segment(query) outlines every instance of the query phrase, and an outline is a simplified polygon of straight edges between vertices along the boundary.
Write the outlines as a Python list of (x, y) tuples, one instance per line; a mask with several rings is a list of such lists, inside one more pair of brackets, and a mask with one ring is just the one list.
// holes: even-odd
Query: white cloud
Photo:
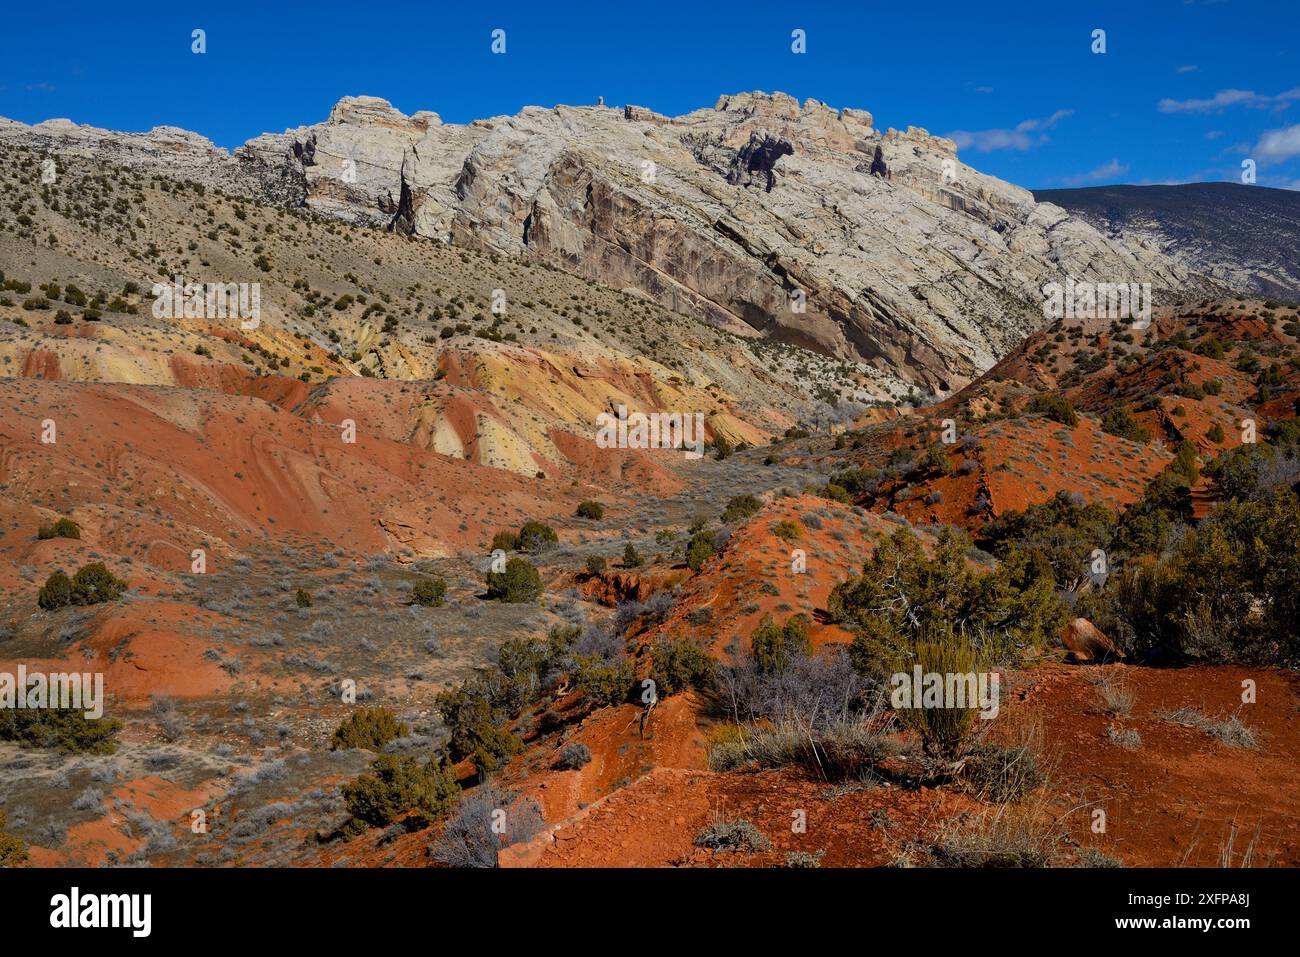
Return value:
[(1253, 154), (1260, 163), (1278, 163), (1300, 155), (1300, 124), (1265, 132), (1254, 147)]
[(1179, 74), (1184, 74), (1197, 71), (1199, 67), (1195, 65), (1184, 65), (1177, 67), (1175, 72)]
[(1044, 119), (1026, 119), (1010, 129), (992, 129), (980, 131), (957, 130), (947, 133), (947, 137), (955, 142), (959, 150), (973, 148), (977, 153), (1008, 149), (1023, 151), (1047, 141), (1046, 131), (1055, 127), (1060, 121), (1073, 113), (1073, 109), (1061, 109)]
[(1044, 120), (1026, 120), (1016, 126), (1018, 130), (1052, 129), (1061, 120), (1073, 114), (1074, 109), (1062, 109), (1054, 112), (1051, 116)]
[(1207, 140), (1215, 140), (1225, 135), (1223, 131), (1211, 130), (1204, 135)]
[(1284, 108), (1292, 101), (1300, 99), (1300, 86), (1272, 96), (1260, 94), (1248, 90), (1230, 89), (1217, 91), (1211, 99), (1200, 99), (1176, 100), (1168, 98), (1161, 99), (1158, 104), (1158, 111), (1166, 113), (1193, 112), (1213, 112), (1236, 106), (1245, 106), (1253, 108)]
[(1122, 163), (1116, 158), (1087, 172), (1071, 177), (1064, 178), (1063, 182), (1068, 185), (1074, 186), (1106, 180), (1112, 180), (1124, 176), (1129, 170), (1129, 164)]

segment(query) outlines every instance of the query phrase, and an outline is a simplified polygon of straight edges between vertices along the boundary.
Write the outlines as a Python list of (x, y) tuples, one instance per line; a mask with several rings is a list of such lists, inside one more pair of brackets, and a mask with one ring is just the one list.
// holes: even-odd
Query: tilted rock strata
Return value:
[(638, 107), (528, 107), (517, 115), (453, 125), (426, 111), (408, 117), (377, 97), (345, 97), (324, 123), (258, 137), (228, 156), (195, 135), (162, 128), (147, 134), (109, 134), (56, 121), (35, 127), (0, 125), (0, 137), (36, 138), (51, 153), (70, 148), (111, 149), (119, 162), (158, 165), (172, 174), (207, 180), (230, 191), (302, 203), (322, 214), (548, 262), (615, 288), (636, 289), (667, 308), (696, 315), (739, 333), (767, 335), (846, 360), (872, 363), (928, 391), (945, 392), (969, 381), (1044, 322), (1042, 285), (1066, 278), (1148, 283), (1164, 298), (1185, 297), (1211, 285), (1149, 247), (1107, 237), (1054, 205), (1036, 204), (1030, 193), (961, 164), (952, 142), (917, 129), (878, 131), (870, 113), (774, 94), (722, 96), (713, 108), (667, 118)]

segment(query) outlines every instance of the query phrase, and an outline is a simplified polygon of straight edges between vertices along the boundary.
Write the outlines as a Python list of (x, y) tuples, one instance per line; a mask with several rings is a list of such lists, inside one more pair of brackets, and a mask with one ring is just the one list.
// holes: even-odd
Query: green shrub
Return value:
[[(1220, 487), (1222, 499), (1206, 519), (1176, 535), (1178, 516), (1168, 519), (1168, 528), (1143, 543), (1145, 554), (1128, 562), (1103, 590), (1085, 594), (1079, 610), (1136, 659), (1196, 659), (1217, 662), (1294, 667), (1300, 664), (1300, 640), (1292, 623), (1300, 613), (1300, 500), (1289, 486), (1285, 466), (1273, 472), (1272, 456), (1245, 446), (1225, 453), (1206, 468)], [(1278, 485), (1266, 485), (1269, 476), (1283, 475)], [(1162, 512), (1143, 515), (1148, 524)]]
[(843, 489), (851, 499), (874, 491), (881, 476), (880, 470), (870, 469), (852, 468), (833, 474), (830, 485)]
[[(510, 732), (498, 729), (497, 725), (507, 720), (509, 682), (492, 680), (491, 676), (484, 676), (464, 682), (460, 687), (440, 692), (435, 699), (435, 704), (449, 733), (448, 750), (453, 761), (473, 756), (480, 765), (492, 765), (485, 770), (492, 770), (498, 760), (517, 752), (522, 746), (518, 738)], [(519, 706), (525, 696), (520, 695), (513, 703)], [(518, 691), (526, 681), (512, 685)]]
[(554, 629), (546, 642), (533, 638), (515, 637), (504, 642), (498, 650), (497, 665), (503, 675), (510, 680), (523, 679), (530, 685), (535, 685), (546, 670), (551, 659), (552, 646), (549, 639), (558, 633)]
[(831, 482), (817, 490), (816, 494), (822, 497), (845, 504), (853, 505), (853, 498), (849, 491), (844, 487), (833, 482)]
[(730, 524), (750, 518), (763, 508), (761, 501), (752, 495), (745, 494), (732, 497), (728, 502), (721, 516), (721, 523)]
[(72, 584), (66, 573), (61, 570), (56, 570), (47, 579), (38, 594), (38, 604), (40, 608), (47, 610), (54, 610), (71, 604), (72, 596)]
[(1179, 442), (1175, 449), (1175, 458), (1169, 468), (1175, 475), (1182, 479), (1190, 486), (1195, 484), (1199, 478), (1198, 453), (1195, 444), (1185, 439)]
[[(1175, 448), (1174, 461), (1152, 480), (1138, 502), (1132, 503), (1119, 519), (1119, 530), (1115, 536), (1115, 544), (1131, 554), (1149, 554), (1164, 550), (1180, 525), (1192, 519), (1190, 488), (1200, 476), (1196, 446), (1184, 439)], [(1232, 471), (1231, 463), (1224, 468)], [(1210, 463), (1209, 468), (1216, 467), (1216, 463)]]
[(57, 750), (68, 753), (111, 754), (117, 749), (116, 735), (121, 726), (120, 720), (107, 718), (91, 719), (86, 717), (83, 711), (72, 709), (0, 709), (0, 740), (16, 742), (23, 746)]
[(1300, 615), (1300, 500), (1290, 488), (1280, 487), (1262, 501), (1221, 502), (1209, 518), (1188, 532), (1164, 563), (1166, 587), (1156, 595), (1157, 608), (1162, 610), (1160, 638), (1186, 655), (1217, 661), (1275, 664), (1293, 668), (1300, 664), (1300, 634), (1294, 626)]
[(632, 543), (629, 542), (625, 547), (623, 558), (623, 565), (627, 568), (636, 568), (642, 566), (644, 559)]
[(593, 501), (584, 501), (577, 506), (576, 513), (578, 517), (598, 520), (604, 517), (604, 508), (599, 502)]
[(1269, 401), (1281, 394), (1288, 386), (1287, 380), (1280, 364), (1274, 363), (1260, 371), (1256, 378), (1257, 392), (1252, 401), (1262, 404)]
[(712, 533), (706, 530), (700, 530), (693, 535), (688, 545), (686, 553), (686, 561), (689, 568), (693, 571), (699, 572), (707, 560), (715, 554), (714, 537)]
[(80, 540), (80, 528), (76, 523), (65, 517), (61, 517), (49, 526), (41, 526), (38, 530), (38, 538), (42, 540), (60, 538)]
[(0, 868), (9, 868), (21, 866), (27, 862), (28, 858), (26, 844), (18, 837), (7, 831), (7, 818), (5, 812), (0, 809)]
[(412, 589), (411, 596), (412, 603), (427, 607), (442, 607), (445, 603), (447, 588), (445, 580), (439, 577), (433, 578), (426, 577), (417, 580)]
[(1049, 419), (1071, 428), (1077, 427), (1079, 421), (1077, 413), (1068, 399), (1062, 396), (1050, 395), (1041, 395), (1035, 397), (1028, 407), (1029, 411), (1043, 414)]
[(487, 595), (489, 599), (510, 603), (525, 603), (535, 601), (542, 593), (542, 584), (539, 572), (531, 563), (522, 558), (515, 557), (509, 559), (503, 572), (488, 571), (487, 576)]
[(478, 737), (478, 743), (472, 756), (474, 765), (480, 776), (485, 776), (495, 771), (513, 755), (522, 750), (522, 741), (514, 734), (508, 730), (495, 727), (482, 728)]
[(1058, 589), (1075, 589), (1089, 577), (1093, 549), (1106, 547), (1114, 534), (1117, 518), (1108, 508), (1098, 503), (1084, 504), (1073, 494), (1061, 491), (1045, 502), (1032, 505), (1021, 511), (1008, 511), (983, 527), (979, 542), (1005, 561), (1018, 549), (1038, 565), (1049, 565)]
[(71, 602), (76, 605), (90, 605), (118, 600), (127, 587), (126, 582), (115, 577), (103, 563), (96, 562), (86, 565), (73, 576), (71, 583)]
[(1150, 441), (1150, 433), (1133, 415), (1129, 408), (1123, 405), (1114, 407), (1108, 411), (1103, 419), (1102, 427), (1104, 431), (1115, 436), (1144, 444)]
[(717, 665), (708, 653), (697, 644), (686, 639), (671, 639), (661, 638), (655, 644), (652, 651), (653, 663), (649, 676), (655, 683), (656, 693), (661, 697), (671, 696), (691, 688), (704, 689), (712, 685)]
[(430, 823), (447, 815), (459, 799), (460, 789), (445, 759), (431, 759), (422, 766), (414, 757), (383, 755), (372, 762), (369, 771), (341, 788), (347, 806), (354, 819), (370, 826), (387, 826), (408, 812), (414, 812), (414, 818), (423, 823)]
[(635, 674), (630, 660), (624, 659), (609, 661), (593, 656), (580, 655), (576, 657), (572, 677), (574, 684), (597, 705), (617, 705), (630, 701), (636, 684)]
[(519, 546), (518, 536), (513, 532), (506, 530), (496, 533), (492, 541), (491, 550), (500, 550), (508, 552), (518, 550)]
[(792, 543), (798, 539), (802, 532), (802, 526), (796, 521), (789, 519), (783, 519), (773, 524), (772, 531), (775, 536), (788, 543)]
[(566, 658), (572, 651), (583, 632), (582, 627), (577, 625), (555, 625), (550, 630), (546, 639), (548, 660), (555, 662), (559, 662)]
[[(896, 708), (895, 712), (904, 726), (912, 729), (920, 735), (926, 754), (952, 761), (959, 755), (972, 729), (979, 706), (978, 701), (967, 702), (967, 707), (927, 707), (922, 705), (920, 688), (912, 688), (912, 701), (909, 707)], [(914, 666), (919, 666), (924, 674), (955, 675), (974, 674), (977, 670), (975, 648), (948, 626), (934, 628), (930, 636), (917, 642), (910, 660), (897, 659), (896, 671), (907, 673), (909, 677)]]
[(1267, 472), (1285, 470), (1296, 457), (1296, 449), (1288, 446), (1277, 450), (1272, 443), (1248, 443), (1226, 451), (1207, 464), (1204, 472), (1214, 485), (1220, 499), (1237, 501), (1257, 499), (1264, 489), (1260, 478)]
[(381, 707), (361, 708), (342, 722), (335, 732), (331, 741), (330, 750), (343, 750), (358, 748), (378, 752), (389, 742), (409, 735), (409, 727), (404, 723), (398, 721), (390, 711)]
[(976, 572), (966, 560), (968, 546), (961, 534), (945, 527), (928, 557), (911, 529), (901, 528), (879, 544), (859, 575), (835, 586), (826, 602), (830, 619), (856, 630), (850, 653), (856, 667), (866, 675), (877, 674), (901, 655), (909, 655), (916, 641), (925, 640), (940, 627), (949, 625), (978, 645), (990, 662), (1001, 659), (1014, 649), (1043, 647), (1067, 620), (1067, 611), (1056, 593), (1050, 570), (1014, 548), (997, 568), (988, 572)]
[(1198, 342), (1193, 351), (1197, 354), (1210, 358), (1222, 360), (1225, 355), (1225, 348), (1223, 342), (1214, 337), (1207, 337)]
[(1076, 866), (1083, 868), (1122, 868), (1124, 864), (1122, 858), (1107, 854), (1095, 848), (1083, 847), (1078, 850)]
[(450, 735), (448, 746), (452, 760), (460, 760), (472, 754), (477, 746), (482, 729), (489, 727), (499, 718), (487, 696), (473, 682), (466, 682), (462, 686), (437, 693), (435, 704)]
[(309, 592), (302, 588), (298, 588), (295, 595), (295, 599), (296, 605), (300, 608), (307, 608), (313, 606), (313, 600)]
[(927, 449), (917, 464), (917, 468), (925, 472), (937, 472), (943, 475), (951, 474), (953, 468), (951, 458), (946, 450), (939, 446), (932, 446)]
[(604, 574), (606, 570), (606, 561), (604, 557), (594, 555), (587, 557), (585, 565), (588, 574), (594, 576), (599, 576)]
[(1137, 554), (1163, 551), (1178, 525), (1191, 519), (1192, 511), (1189, 494), (1189, 482), (1170, 467), (1152, 479), (1141, 499), (1129, 506), (1121, 516), (1115, 539), (1127, 551)]
[(1258, 739), (1255, 729), (1242, 722), (1238, 714), (1229, 715), (1222, 718), (1215, 718), (1195, 708), (1185, 707), (1172, 711), (1159, 712), (1158, 715), (1165, 720), (1193, 727), (1206, 733), (1229, 747), (1252, 749), (1258, 749)]
[(777, 626), (771, 614), (766, 614), (751, 636), (752, 655), (761, 674), (777, 674), (783, 671), (797, 658), (811, 656), (812, 648), (807, 618), (801, 614), (788, 618), (784, 626)]
[(534, 553), (542, 550), (549, 545), (558, 542), (558, 536), (552, 527), (536, 520), (531, 520), (521, 526), (518, 537), (518, 550), (525, 552)]

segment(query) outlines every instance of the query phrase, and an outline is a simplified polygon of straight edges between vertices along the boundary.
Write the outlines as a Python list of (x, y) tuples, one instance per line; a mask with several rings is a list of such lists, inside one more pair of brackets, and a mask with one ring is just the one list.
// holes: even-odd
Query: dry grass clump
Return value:
[(930, 866), (964, 868), (1034, 868), (1054, 866), (1062, 857), (1061, 847), (1064, 836), (1045, 823), (1044, 816), (1034, 812), (1013, 810), (1010, 805), (1004, 804), (972, 820), (955, 819), (942, 828), (931, 843), (911, 849), (924, 855)]
[(1165, 720), (1175, 723), (1190, 726), (1202, 731), (1230, 747), (1239, 747), (1253, 750), (1257, 748), (1258, 744), (1254, 730), (1242, 722), (1236, 714), (1217, 720), (1194, 708), (1184, 707), (1176, 710), (1162, 712), (1158, 715)]

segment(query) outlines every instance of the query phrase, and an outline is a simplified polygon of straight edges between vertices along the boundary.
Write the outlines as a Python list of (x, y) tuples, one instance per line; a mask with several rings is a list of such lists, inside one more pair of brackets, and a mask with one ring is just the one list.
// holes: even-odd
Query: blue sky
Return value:
[[(97, 3), (10, 3), (2, 16), (8, 36), (0, 62), (0, 115), (30, 123), (57, 116), (112, 129), (144, 130), (156, 125), (182, 125), (230, 148), (259, 133), (321, 121), (341, 95), (381, 95), (406, 112), (430, 108), (450, 123), (513, 112), (526, 105), (633, 103), (674, 114), (714, 104), (719, 94), (760, 89), (870, 110), (879, 127), (915, 125), (958, 138), (965, 163), (1028, 187), (1239, 179), (1243, 158), (1255, 159), (1259, 184), (1300, 189), (1300, 2), (1296, 0), (1032, 0), (859, 0), (855, 2), (715, 3), (644, 0), (599, 3), (332, 2)], [(207, 53), (191, 53), (191, 30), (206, 30)], [(506, 54), (491, 54), (491, 32), (506, 30)], [(791, 31), (806, 30), (807, 53), (791, 52)], [(1106, 30), (1106, 53), (1092, 53), (1093, 30)]]

